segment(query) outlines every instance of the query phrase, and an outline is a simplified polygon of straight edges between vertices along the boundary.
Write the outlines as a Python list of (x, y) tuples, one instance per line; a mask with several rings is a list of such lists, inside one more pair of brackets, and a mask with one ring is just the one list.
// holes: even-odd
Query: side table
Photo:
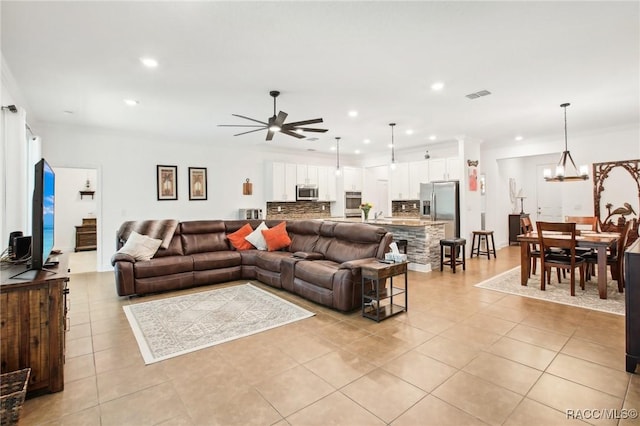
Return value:
[[(361, 266), (362, 284), (362, 313), (363, 317), (369, 318), (378, 322), (408, 310), (408, 285), (407, 268), (408, 262), (402, 262), (390, 264), (376, 261), (372, 261)], [(404, 287), (395, 287), (393, 277), (404, 274)], [(404, 306), (396, 303), (404, 293)], [(388, 277), (390, 281), (390, 285), (387, 291), (385, 284)], [(383, 305), (386, 300), (390, 302)]]

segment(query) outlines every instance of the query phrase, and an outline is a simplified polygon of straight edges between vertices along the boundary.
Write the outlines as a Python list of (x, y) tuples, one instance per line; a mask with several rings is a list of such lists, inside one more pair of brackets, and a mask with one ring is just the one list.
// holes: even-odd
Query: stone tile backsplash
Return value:
[(294, 202), (267, 202), (266, 219), (303, 219), (307, 218), (311, 219), (322, 218), (327, 218), (331, 217), (331, 211), (330, 202), (302, 201), (298, 201)]
[(420, 217), (420, 200), (392, 200), (392, 217)]

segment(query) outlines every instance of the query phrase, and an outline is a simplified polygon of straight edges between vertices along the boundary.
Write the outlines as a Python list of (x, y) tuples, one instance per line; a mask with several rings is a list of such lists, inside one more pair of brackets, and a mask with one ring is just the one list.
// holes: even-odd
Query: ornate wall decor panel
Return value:
[[(631, 230), (627, 244), (628, 246), (638, 238), (638, 217), (640, 209), (640, 159), (598, 163), (593, 163), (594, 201), (594, 215), (598, 218), (601, 230), (621, 232), (628, 220), (634, 220), (635, 222)], [(624, 194), (624, 200), (613, 200), (607, 198), (606, 185), (610, 188), (614, 187), (624, 189), (616, 192)]]

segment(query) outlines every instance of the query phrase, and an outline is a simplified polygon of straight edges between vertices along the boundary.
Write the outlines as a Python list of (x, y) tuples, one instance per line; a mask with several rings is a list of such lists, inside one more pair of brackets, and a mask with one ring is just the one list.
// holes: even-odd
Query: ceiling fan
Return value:
[(253, 122), (260, 123), (259, 125), (217, 125), (220, 127), (249, 127), (255, 129), (239, 133), (233, 136), (237, 136), (268, 129), (266, 140), (271, 141), (276, 133), (278, 132), (301, 139), (306, 138), (301, 132), (314, 132), (323, 133), (328, 131), (328, 129), (319, 129), (307, 127), (302, 127), (311, 124), (323, 123), (323, 119), (319, 118), (288, 123), (285, 123), (288, 114), (280, 110), (276, 116), (276, 98), (280, 95), (279, 91), (274, 90), (269, 92), (273, 99), (274, 106), (273, 111), (273, 116), (269, 118), (267, 122), (262, 121), (241, 115), (237, 114), (231, 114), (234, 116), (249, 120)]

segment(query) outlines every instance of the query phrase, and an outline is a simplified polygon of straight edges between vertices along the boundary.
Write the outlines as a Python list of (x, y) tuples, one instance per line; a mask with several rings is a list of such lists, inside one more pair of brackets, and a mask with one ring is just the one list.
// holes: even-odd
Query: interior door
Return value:
[(538, 165), (536, 169), (537, 177), (536, 193), (537, 203), (536, 217), (531, 221), (563, 222), (562, 205), (562, 183), (554, 182), (548, 182), (544, 180), (543, 173), (544, 169), (555, 170), (556, 164), (548, 164), (544, 165)]

